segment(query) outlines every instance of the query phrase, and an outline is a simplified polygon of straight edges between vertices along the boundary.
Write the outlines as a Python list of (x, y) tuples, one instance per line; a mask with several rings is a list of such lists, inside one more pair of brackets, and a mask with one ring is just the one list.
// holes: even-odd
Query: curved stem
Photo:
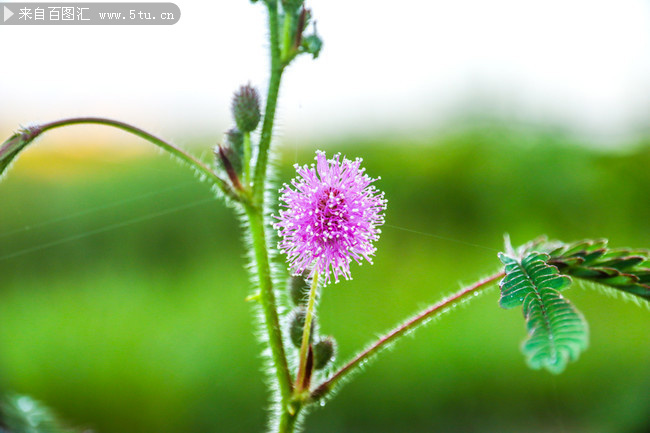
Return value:
[(314, 308), (318, 285), (318, 280), (319, 274), (315, 272), (313, 279), (309, 295), (308, 303), (304, 326), (301, 346), (299, 354), (299, 366), (294, 393), (299, 394), (306, 388), (305, 383), (306, 375), (309, 373), (306, 371), (308, 354), (311, 338), (311, 334)]
[(96, 124), (115, 127), (135, 135), (148, 141), (158, 146), (189, 165), (212, 183), (219, 187), (227, 196), (236, 201), (241, 201), (239, 195), (233, 191), (231, 187), (213, 171), (203, 163), (183, 150), (139, 128), (123, 122), (110, 119), (95, 117), (82, 117), (65, 119), (44, 124), (37, 127), (41, 133), (50, 130), (62, 127), (79, 124)]
[[(259, 208), (254, 207), (246, 203), (244, 207), (248, 217), (254, 252), (256, 268), (258, 274), (260, 293), (260, 302), (262, 306), (264, 317), (264, 322), (275, 368), (275, 372), (283, 406), (289, 403), (292, 393), (292, 381), (285, 352), (275, 296), (272, 282), (267, 243), (265, 234), (263, 214)], [(282, 407), (282, 413), (286, 411), (285, 407)]]
[(381, 338), (376, 342), (358, 355), (332, 375), (315, 389), (311, 394), (312, 400), (317, 400), (325, 396), (337, 382), (355, 371), (367, 360), (389, 345), (405, 335), (410, 331), (425, 323), (430, 319), (461, 302), (470, 296), (475, 294), (496, 280), (504, 276), (505, 272), (500, 272), (491, 276), (481, 280), (470, 286), (463, 288), (458, 292), (435, 304), (408, 320)]
[(254, 197), (257, 203), (262, 203), (265, 186), (265, 180), (269, 154), (269, 149), (272, 137), (275, 114), (281, 79), (284, 68), (282, 64), (278, 30), (278, 9), (277, 0), (272, 0), (267, 2), (269, 18), (270, 46), (271, 62), (271, 73), (266, 101), (265, 113), (260, 137), (259, 150), (254, 176)]

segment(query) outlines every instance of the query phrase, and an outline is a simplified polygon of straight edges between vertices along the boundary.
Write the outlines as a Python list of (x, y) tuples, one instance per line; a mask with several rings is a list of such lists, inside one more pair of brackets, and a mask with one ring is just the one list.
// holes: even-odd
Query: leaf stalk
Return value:
[(213, 184), (217, 186), (228, 197), (238, 202), (242, 201), (241, 196), (231, 188), (229, 184), (202, 162), (190, 154), (170, 143), (135, 126), (119, 121), (105, 118), (95, 117), (80, 117), (60, 120), (44, 124), (37, 127), (41, 133), (54, 129), (67, 126), (82, 124), (95, 124), (114, 127), (123, 130), (148, 141), (168, 152), (181, 161), (189, 165)]

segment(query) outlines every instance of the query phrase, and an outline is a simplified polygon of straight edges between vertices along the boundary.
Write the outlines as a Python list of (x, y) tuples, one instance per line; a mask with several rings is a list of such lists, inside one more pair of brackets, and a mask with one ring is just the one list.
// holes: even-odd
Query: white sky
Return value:
[[(597, 141), (616, 142), (650, 125), (650, 0), (346, 0), (308, 0), (325, 44), (321, 56), (315, 62), (305, 56), (289, 68), (281, 91), (280, 128), (287, 135), (306, 139), (371, 131), (424, 131), (442, 126), (462, 109), (486, 107), (495, 113), (529, 121), (561, 123)], [(232, 91), (248, 80), (264, 89), (267, 75), (265, 7), (242, 0), (176, 0), (183, 16), (174, 26), (0, 26), (0, 135), (6, 136), (18, 125), (80, 115), (97, 115), (122, 119), (171, 138), (192, 129), (219, 137), (230, 125), (228, 110)]]

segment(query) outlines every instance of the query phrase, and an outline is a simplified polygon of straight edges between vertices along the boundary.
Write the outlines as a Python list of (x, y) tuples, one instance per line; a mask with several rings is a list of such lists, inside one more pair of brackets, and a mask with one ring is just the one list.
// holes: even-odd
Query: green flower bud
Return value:
[(323, 45), (322, 41), (314, 29), (314, 33), (303, 38), (302, 41), (302, 49), (307, 53), (312, 54), (314, 59), (318, 57)]
[(305, 271), (300, 275), (290, 277), (288, 284), (290, 298), (295, 306), (306, 306), (308, 299), (308, 292), (310, 287), (310, 283), (308, 280), (309, 271)]
[[(289, 327), (290, 338), (292, 342), (296, 348), (300, 348), (302, 344), (302, 340), (306, 319), (307, 310), (303, 307), (298, 307), (292, 311), (290, 319), (290, 329)], [(314, 330), (316, 326), (316, 322), (315, 317), (312, 317), (311, 329), (310, 338), (310, 344), (313, 340)]]
[(233, 127), (225, 133), (226, 137), (226, 143), (234, 149), (243, 149), (244, 138), (243, 134), (240, 130), (235, 127)]
[(250, 132), (256, 129), (261, 117), (259, 97), (257, 90), (249, 84), (241, 87), (234, 95), (231, 108), (234, 119), (239, 130), (243, 132)]
[(316, 370), (320, 370), (324, 368), (329, 362), (333, 360), (335, 355), (336, 349), (336, 343), (332, 337), (327, 337), (320, 341), (313, 347), (314, 357), (314, 367)]
[[(243, 134), (240, 130), (235, 127), (233, 127), (225, 133), (225, 141), (227, 146), (233, 149), (239, 159), (240, 166), (244, 158), (244, 139)], [(239, 170), (238, 173), (242, 173)]]

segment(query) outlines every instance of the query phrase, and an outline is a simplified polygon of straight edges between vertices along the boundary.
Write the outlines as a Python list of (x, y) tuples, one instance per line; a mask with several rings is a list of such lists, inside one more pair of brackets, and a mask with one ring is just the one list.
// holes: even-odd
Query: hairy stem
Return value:
[(263, 195), (265, 187), (265, 179), (269, 156), (269, 149), (272, 137), (273, 131), (274, 120), (282, 74), (284, 69), (281, 59), (281, 55), (278, 30), (278, 7), (277, 0), (267, 0), (270, 38), (271, 70), (264, 117), (259, 144), (259, 152), (255, 169), (254, 178), (254, 198), (257, 204), (263, 203)]
[[(270, 268), (270, 259), (265, 230), (266, 221), (264, 217), (267, 168), (280, 83), (284, 67), (281, 60), (281, 50), (279, 36), (278, 13), (278, 0), (266, 0), (270, 41), (270, 76), (263, 121), (258, 148), (258, 154), (253, 176), (252, 195), (251, 200), (244, 203), (249, 222), (259, 282), (260, 300), (263, 309), (265, 326), (280, 395), (279, 420), (278, 428), (280, 433), (289, 433), (294, 431), (297, 414), (301, 407), (292, 405), (293, 386), (283, 342)], [(250, 154), (247, 150), (250, 146), (250, 138), (245, 146), (247, 168), (246, 183), (250, 188)]]
[(37, 127), (41, 133), (54, 129), (67, 126), (81, 124), (96, 124), (114, 127), (128, 132), (146, 140), (154, 144), (173, 155), (173, 156), (192, 167), (198, 173), (220, 188), (227, 196), (236, 201), (242, 201), (238, 194), (234, 192), (228, 183), (222, 179), (213, 171), (203, 163), (183, 150), (139, 128), (123, 122), (104, 118), (94, 117), (81, 117), (65, 119), (44, 124)]
[(277, 305), (271, 275), (267, 242), (265, 234), (263, 212), (258, 208), (254, 207), (249, 204), (245, 204), (245, 210), (248, 217), (260, 289), (260, 302), (262, 306), (269, 347), (271, 351), (275, 372), (283, 406), (286, 406), (292, 396), (292, 380), (288, 365), (282, 337), (282, 332), (277, 311)]
[(316, 388), (311, 394), (312, 400), (317, 400), (325, 396), (333, 387), (339, 381), (360, 368), (364, 362), (392, 343), (403, 337), (410, 331), (425, 323), (432, 318), (449, 308), (459, 303), (488, 286), (496, 280), (504, 276), (505, 272), (500, 272), (491, 276), (481, 280), (470, 286), (463, 288), (458, 292), (435, 304), (408, 320), (381, 338), (342, 367)]
[(310, 343), (314, 308), (318, 285), (318, 273), (315, 273), (313, 279), (309, 295), (308, 304), (306, 313), (301, 346), (299, 354), (299, 365), (295, 388), (295, 393), (298, 394), (304, 390), (304, 385), (307, 373), (309, 372), (306, 371), (308, 354)]

